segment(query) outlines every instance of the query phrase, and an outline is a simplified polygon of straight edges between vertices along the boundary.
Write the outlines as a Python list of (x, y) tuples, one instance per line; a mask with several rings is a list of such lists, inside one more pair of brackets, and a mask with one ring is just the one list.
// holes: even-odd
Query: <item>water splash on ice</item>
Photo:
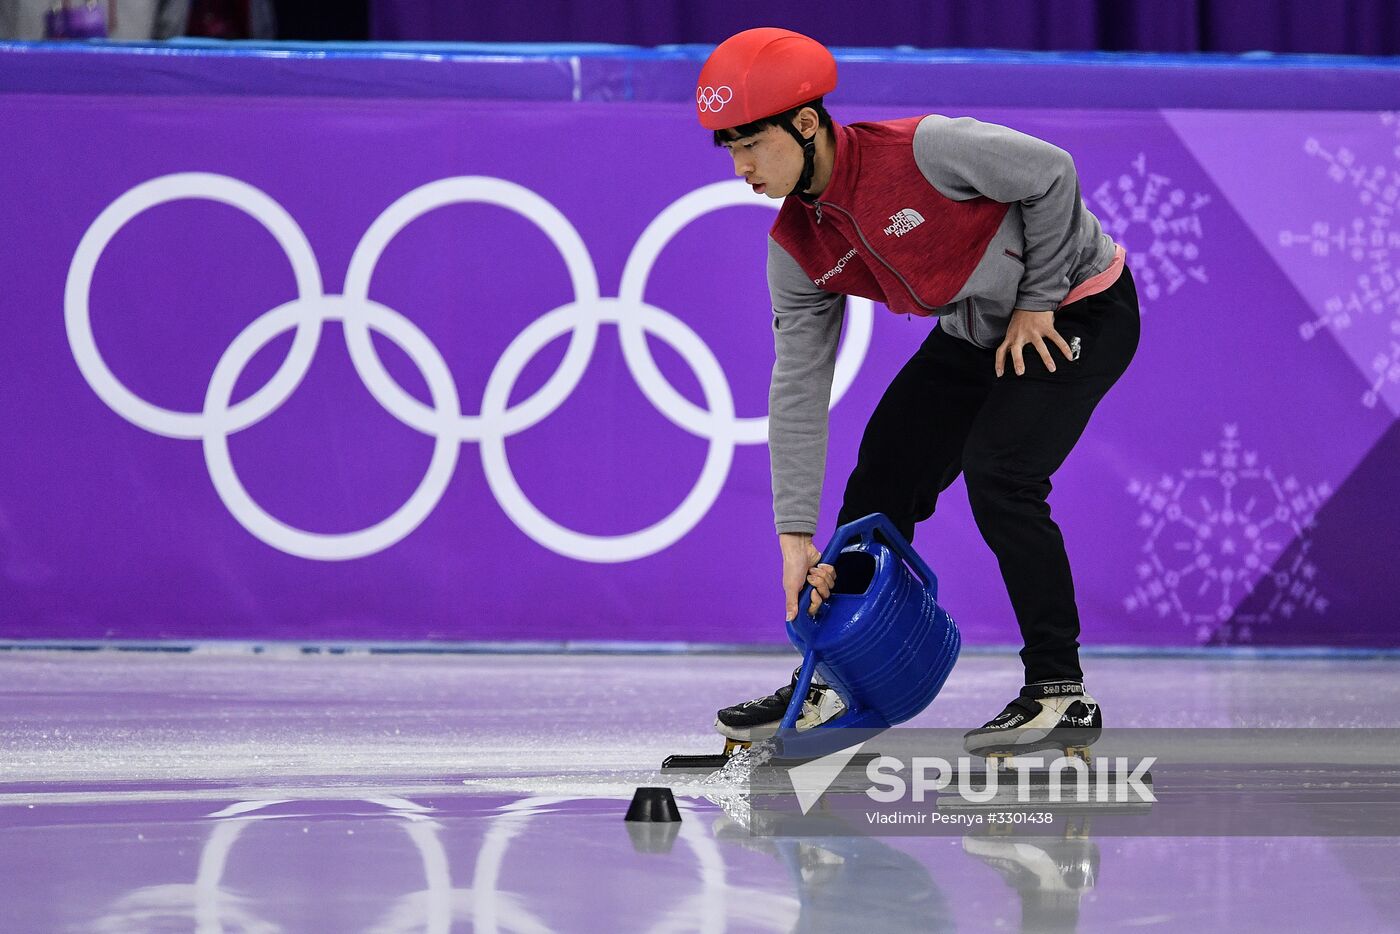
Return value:
[(768, 763), (776, 753), (776, 744), (769, 740), (755, 743), (734, 752), (724, 766), (706, 776), (697, 783), (697, 789), (702, 796), (722, 809), (731, 820), (746, 830), (751, 829), (752, 807), (750, 799), (750, 784), (754, 769)]
[(725, 787), (747, 786), (754, 769), (770, 761), (776, 752), (776, 744), (771, 740), (765, 740), (735, 751), (724, 766), (702, 779), (699, 784), (706, 787), (720, 786)]

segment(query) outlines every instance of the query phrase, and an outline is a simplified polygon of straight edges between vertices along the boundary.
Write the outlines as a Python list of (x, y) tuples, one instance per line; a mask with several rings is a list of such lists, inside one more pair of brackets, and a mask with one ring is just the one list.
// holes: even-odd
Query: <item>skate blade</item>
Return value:
[[(666, 757), (661, 766), (661, 771), (713, 771), (724, 767), (738, 750), (750, 747), (751, 743), (727, 739), (724, 752), (720, 754), (710, 755), (697, 755), (675, 754)], [(819, 756), (807, 757), (790, 757), (774, 756), (765, 765), (765, 769), (788, 769), (811, 761)], [(871, 753), (858, 753), (852, 757), (847, 766), (848, 771), (864, 773), (869, 764), (879, 757)]]
[(661, 771), (701, 771), (710, 772), (724, 767), (728, 762), (730, 757), (722, 754), (706, 755), (696, 755), (674, 754), (666, 757), (661, 766)]
[(982, 754), (983, 758), (1001, 768), (1008, 768), (1012, 766), (1015, 760), (1021, 757), (1036, 757), (1044, 759), (1048, 753), (1059, 752), (1062, 757), (1078, 758), (1087, 764), (1092, 766), (1091, 748), (1087, 746), (1066, 746), (1061, 748), (1051, 747), (1040, 749), (998, 750), (988, 751)]
[[(727, 765), (731, 757), (723, 754), (711, 755), (687, 755), (677, 754), (668, 756), (664, 759), (661, 768), (662, 772), (695, 771), (711, 772)], [(762, 765), (761, 770), (765, 773), (780, 772), (811, 761), (821, 757), (789, 758), (775, 756)], [(845, 776), (864, 777), (869, 764), (879, 757), (875, 754), (861, 753), (853, 756), (841, 775)]]
[(690, 771), (697, 770), (712, 771), (724, 767), (738, 750), (750, 747), (750, 742), (726, 738), (723, 753), (713, 755), (696, 755), (674, 754), (666, 757), (661, 766), (661, 771)]

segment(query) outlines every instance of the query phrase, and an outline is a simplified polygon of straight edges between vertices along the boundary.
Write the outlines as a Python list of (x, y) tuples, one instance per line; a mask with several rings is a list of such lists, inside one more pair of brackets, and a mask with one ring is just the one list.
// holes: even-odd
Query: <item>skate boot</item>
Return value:
[[(718, 710), (715, 729), (733, 743), (750, 743), (769, 738), (775, 734), (788, 707), (797, 683), (799, 669), (794, 669), (793, 680), (770, 695)], [(796, 724), (798, 731), (805, 730), (836, 717), (845, 711), (845, 705), (837, 692), (824, 684), (819, 684), (813, 679)], [(731, 747), (727, 742), (726, 751)]]
[(1068, 680), (1038, 682), (1024, 686), (1019, 695), (997, 716), (982, 727), (966, 732), (964, 747), (968, 753), (989, 758), (1005, 758), (1047, 750), (1056, 750), (1088, 760), (1090, 747), (1101, 735), (1102, 721), (1098, 703), (1085, 692), (1083, 682)]

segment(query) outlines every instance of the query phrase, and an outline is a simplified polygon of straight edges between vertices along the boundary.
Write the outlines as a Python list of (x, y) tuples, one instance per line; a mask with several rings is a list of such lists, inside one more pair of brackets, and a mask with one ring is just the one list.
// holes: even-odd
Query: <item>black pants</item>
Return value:
[(1051, 478), (1080, 438), (1097, 403), (1125, 370), (1138, 345), (1140, 325), (1137, 296), (1132, 276), (1126, 268), (1113, 287), (1056, 311), (1055, 327), (1071, 346), (1078, 337), (1081, 356), (1071, 363), (1055, 345), (1049, 345), (1057, 370), (1051, 374), (1033, 346), (1024, 348), (1025, 374), (1017, 377), (1008, 352), (1003, 378), (994, 376), (994, 353), (935, 329), (888, 387), (866, 427), (837, 522), (843, 524), (873, 512), (884, 512), (910, 541), (916, 524), (933, 514), (939, 494), (963, 472), (978, 530), (996, 555), (1021, 632), (1027, 681), (1082, 677), (1078, 656), (1080, 624), (1064, 541), (1047, 504)]

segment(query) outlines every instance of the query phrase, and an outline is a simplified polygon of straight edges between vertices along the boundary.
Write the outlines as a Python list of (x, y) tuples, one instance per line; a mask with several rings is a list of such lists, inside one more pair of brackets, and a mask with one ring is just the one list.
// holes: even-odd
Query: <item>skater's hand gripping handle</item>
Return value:
[(821, 554), (814, 546), (810, 535), (794, 533), (784, 533), (779, 536), (783, 562), (782, 583), (786, 601), (785, 620), (792, 621), (798, 613), (799, 599), (805, 585), (812, 588), (811, 604), (808, 612), (813, 618), (824, 601), (829, 598), (835, 583), (835, 570), (832, 565), (820, 563)]

